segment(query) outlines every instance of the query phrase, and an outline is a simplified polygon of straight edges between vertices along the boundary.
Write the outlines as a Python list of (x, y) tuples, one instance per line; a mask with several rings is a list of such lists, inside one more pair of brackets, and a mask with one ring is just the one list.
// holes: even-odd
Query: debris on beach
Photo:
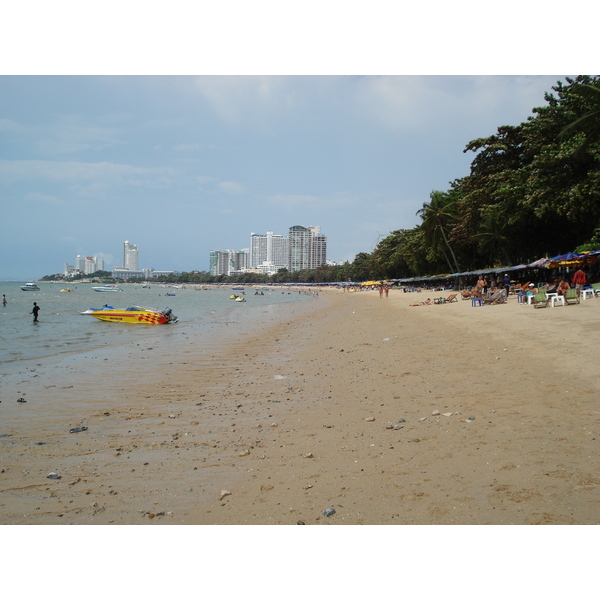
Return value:
[(79, 427), (75, 427), (70, 429), (69, 432), (72, 433), (76, 433), (85, 431), (89, 430), (87, 426), (81, 426)]
[(449, 417), (452, 416), (453, 413), (451, 412), (446, 412), (448, 413), (443, 413), (443, 416)]
[(365, 419), (365, 421), (370, 422), (374, 422), (375, 420), (375, 418), (373, 417), (369, 417)]
[(22, 397), (18, 399), (17, 402), (22, 403), (26, 403), (27, 401), (23, 398)]
[(335, 514), (336, 512), (334, 508), (328, 508), (323, 511), (323, 515), (326, 517), (329, 517)]
[(232, 492), (222, 489), (220, 495), (219, 500), (221, 500), (227, 496), (232, 495)]
[(314, 455), (310, 452), (306, 454), (305, 453), (304, 458), (314, 458)]
[(274, 375), (274, 379), (281, 380), (288, 378), (286, 376), (278, 375)]
[(58, 473), (52, 472), (47, 475), (48, 480), (49, 479), (61, 479), (61, 475), (56, 474)]
[(438, 416), (440, 415), (440, 411), (438, 410), (434, 410), (432, 413), (433, 416)]

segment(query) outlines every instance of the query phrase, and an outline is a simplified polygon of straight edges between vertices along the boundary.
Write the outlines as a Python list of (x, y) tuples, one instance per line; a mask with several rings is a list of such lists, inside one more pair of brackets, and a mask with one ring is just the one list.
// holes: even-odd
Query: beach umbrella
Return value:
[(549, 259), (548, 265), (544, 265), (548, 268), (555, 268), (559, 266), (567, 266), (581, 264), (582, 258), (586, 255), (570, 252), (565, 254), (556, 256)]
[(537, 260), (528, 265), (530, 267), (534, 268), (538, 268), (544, 266), (548, 263), (552, 260), (546, 257), (545, 257)]

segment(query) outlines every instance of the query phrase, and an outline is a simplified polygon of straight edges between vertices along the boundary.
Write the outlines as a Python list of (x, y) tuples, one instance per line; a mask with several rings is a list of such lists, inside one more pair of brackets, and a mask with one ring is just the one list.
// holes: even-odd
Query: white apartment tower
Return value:
[(128, 270), (137, 271), (138, 269), (138, 249), (137, 245), (131, 244), (126, 240), (124, 243), (124, 250), (123, 267)]
[(297, 226), (290, 227), (288, 240), (289, 250), (289, 270), (296, 271), (306, 269), (315, 269), (327, 263), (327, 238), (321, 235), (320, 226), (313, 226), (305, 227), (297, 225)]
[(249, 252), (247, 248), (244, 250), (210, 250), (210, 271), (211, 275), (229, 275), (235, 272), (243, 271), (248, 268), (248, 260)]
[(276, 235), (271, 231), (267, 231), (266, 234), (261, 234), (251, 233), (250, 248), (250, 268), (257, 269), (261, 269), (269, 273), (275, 273), (282, 268), (288, 268), (288, 239), (281, 235)]

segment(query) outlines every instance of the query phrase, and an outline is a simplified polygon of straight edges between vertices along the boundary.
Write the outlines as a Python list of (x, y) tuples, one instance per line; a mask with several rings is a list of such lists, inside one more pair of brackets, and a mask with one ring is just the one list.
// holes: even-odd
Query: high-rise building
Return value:
[(84, 274), (89, 274), (93, 273), (97, 270), (96, 267), (96, 262), (95, 257), (87, 257), (85, 258), (84, 267)]
[(85, 267), (85, 257), (80, 256), (82, 255), (77, 255), (75, 263), (75, 268), (77, 269), (82, 273), (84, 273)]
[(126, 240), (124, 243), (124, 252), (123, 267), (126, 269), (136, 271), (138, 270), (138, 249), (137, 245), (131, 244)]
[(250, 268), (259, 269), (269, 273), (274, 273), (283, 268), (288, 268), (289, 264), (288, 251), (288, 240), (285, 236), (275, 234), (271, 231), (267, 231), (266, 234), (261, 234), (251, 233), (249, 262)]
[(248, 263), (249, 252), (247, 248), (242, 250), (210, 250), (210, 271), (211, 275), (229, 275), (235, 272), (240, 272), (248, 269)]
[(290, 271), (296, 271), (306, 269), (314, 269), (326, 264), (327, 260), (326, 256), (327, 252), (327, 238), (321, 235), (320, 226), (313, 226), (305, 227), (297, 225), (297, 226), (290, 227), (288, 239), (289, 253), (289, 267)]

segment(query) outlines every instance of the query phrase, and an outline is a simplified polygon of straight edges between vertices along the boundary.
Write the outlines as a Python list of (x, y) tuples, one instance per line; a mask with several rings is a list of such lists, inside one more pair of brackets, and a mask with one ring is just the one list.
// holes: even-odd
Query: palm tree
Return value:
[(559, 140), (564, 140), (577, 133), (582, 133), (586, 136), (583, 142), (576, 151), (584, 150), (592, 142), (600, 138), (600, 86), (587, 84), (573, 85), (572, 93), (578, 96), (592, 107), (589, 111), (564, 127), (559, 134)]
[[(442, 252), (451, 270), (458, 273), (460, 271), (456, 257), (449, 242), (447, 232), (455, 220), (454, 206), (448, 194), (438, 191), (432, 191), (430, 195), (430, 202), (423, 203), (423, 207), (415, 214), (422, 219), (421, 227), (425, 235), (427, 242), (431, 245), (434, 250), (438, 250)], [(454, 264), (450, 261), (446, 249), (452, 258)]]
[(497, 258), (493, 254), (502, 253), (506, 265), (510, 265), (511, 261), (507, 249), (508, 238), (504, 233), (508, 225), (507, 221), (501, 222), (493, 213), (489, 213), (484, 219), (480, 225), (480, 232), (473, 236), (479, 239), (479, 246), (482, 251), (488, 251), (493, 259)]

